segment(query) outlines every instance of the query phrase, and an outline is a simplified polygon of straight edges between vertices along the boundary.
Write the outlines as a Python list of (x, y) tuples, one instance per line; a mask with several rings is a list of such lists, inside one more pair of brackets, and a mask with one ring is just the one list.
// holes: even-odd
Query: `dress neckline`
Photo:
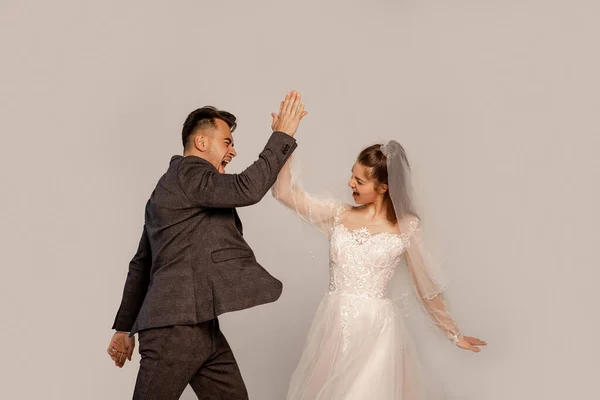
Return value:
[(371, 237), (375, 237), (381, 235), (388, 235), (401, 238), (406, 235), (399, 233), (385, 231), (373, 233), (365, 226), (358, 228), (351, 229), (347, 227), (342, 223), (338, 220), (336, 220), (336, 225), (339, 226), (348, 233), (353, 234), (366, 234)]

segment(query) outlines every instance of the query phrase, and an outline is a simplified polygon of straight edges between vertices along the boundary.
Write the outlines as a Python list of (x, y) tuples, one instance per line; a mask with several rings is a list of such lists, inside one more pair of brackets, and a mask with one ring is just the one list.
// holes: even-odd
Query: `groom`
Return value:
[(178, 399), (189, 383), (199, 399), (224, 400), (248, 399), (248, 394), (232, 351), (219, 328), (218, 315), (276, 301), (282, 292), (282, 284), (259, 265), (250, 247), (243, 238), (242, 225), (235, 208), (252, 205), (260, 201), (274, 183), (281, 168), (297, 146), (293, 137), (302, 118), (306, 114), (299, 94), (291, 91), (282, 103), (279, 117), (274, 119), (272, 135), (256, 161), (241, 174), (225, 174), (226, 165), (237, 155), (232, 134), (236, 127), (236, 118), (232, 114), (209, 107), (200, 108), (191, 113), (185, 121), (182, 134), (185, 155), (172, 157), (169, 168), (159, 180), (146, 205), (144, 228), (137, 252), (130, 263), (122, 300), (113, 327), (116, 331), (107, 351), (118, 367), (122, 367), (127, 359), (131, 360), (135, 344), (134, 333), (139, 335), (141, 360), (133, 400), (163, 400)]

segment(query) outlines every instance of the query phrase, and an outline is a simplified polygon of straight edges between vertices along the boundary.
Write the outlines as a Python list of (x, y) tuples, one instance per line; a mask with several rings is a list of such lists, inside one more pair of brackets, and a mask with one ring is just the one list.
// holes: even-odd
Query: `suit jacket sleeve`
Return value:
[(217, 208), (227, 208), (248, 206), (259, 202), (274, 184), (281, 169), (297, 146), (295, 139), (281, 132), (274, 132), (256, 161), (240, 174), (221, 174), (214, 168), (209, 166), (202, 160), (195, 160), (191, 158), (184, 159), (179, 166), (178, 176), (180, 185), (185, 195), (195, 206)]
[(123, 292), (121, 304), (114, 321), (113, 328), (119, 331), (129, 332), (133, 326), (141, 307), (147, 292), (150, 280), (150, 273), (152, 261), (152, 255), (148, 236), (145, 227), (144, 228), (137, 251), (129, 265), (129, 269)]

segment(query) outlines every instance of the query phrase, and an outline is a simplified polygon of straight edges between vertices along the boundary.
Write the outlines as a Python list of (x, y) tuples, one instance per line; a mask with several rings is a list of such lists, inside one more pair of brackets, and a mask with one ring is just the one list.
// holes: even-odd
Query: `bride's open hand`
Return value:
[(467, 350), (470, 350), (477, 353), (481, 351), (480, 346), (485, 346), (488, 344), (484, 341), (479, 339), (480, 338), (466, 336), (462, 336), (456, 344), (459, 348)]

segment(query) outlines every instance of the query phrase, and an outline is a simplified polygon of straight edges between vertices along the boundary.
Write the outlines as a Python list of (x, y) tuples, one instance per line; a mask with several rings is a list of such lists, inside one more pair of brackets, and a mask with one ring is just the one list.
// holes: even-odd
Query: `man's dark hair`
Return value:
[(220, 119), (227, 123), (232, 133), (233, 133), (237, 126), (236, 117), (232, 114), (226, 111), (220, 110), (212, 106), (205, 106), (194, 111), (189, 114), (184, 123), (182, 131), (182, 141), (184, 148), (187, 146), (189, 140), (198, 129), (207, 128), (216, 128), (215, 119)]

